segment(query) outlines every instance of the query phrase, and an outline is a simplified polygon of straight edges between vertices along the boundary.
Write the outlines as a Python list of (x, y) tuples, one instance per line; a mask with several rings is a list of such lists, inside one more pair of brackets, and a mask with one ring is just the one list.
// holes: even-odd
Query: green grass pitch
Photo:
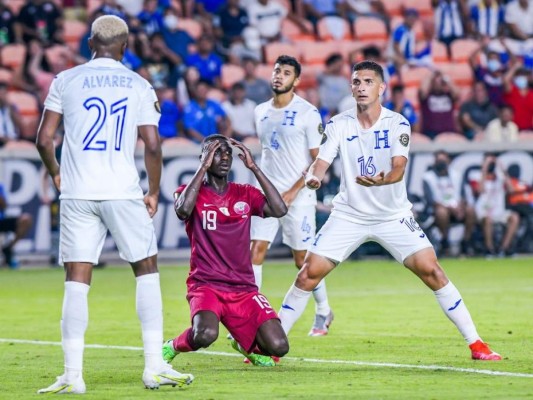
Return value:
[[(173, 362), (176, 369), (192, 373), (197, 377), (192, 386), (182, 389), (164, 387), (157, 391), (144, 390), (141, 380), (143, 362), (139, 324), (135, 312), (135, 281), (129, 267), (117, 266), (95, 271), (89, 298), (90, 320), (86, 338), (86, 345), (100, 345), (86, 348), (84, 377), (87, 387), (86, 399), (443, 399), (533, 399), (533, 259), (506, 259), (487, 261), (483, 259), (450, 260), (441, 261), (450, 278), (460, 290), (481, 335), (505, 359), (500, 362), (473, 361), (461, 336), (443, 314), (432, 294), (415, 276), (395, 262), (369, 260), (343, 263), (327, 279), (330, 302), (336, 316), (328, 337), (312, 338), (307, 336), (314, 314), (313, 300), (290, 334), (291, 353), (275, 368), (259, 368), (244, 364), (227, 343), (225, 330), (221, 327), (219, 340), (205, 352), (181, 354)], [(0, 270), (0, 399), (37, 399), (36, 390), (52, 383), (63, 367), (59, 326), (63, 292), (63, 273), (61, 269), (29, 268), (18, 271)], [(187, 267), (161, 266), (165, 337), (173, 337), (188, 326), (188, 306), (184, 297)], [(271, 261), (265, 264), (263, 291), (277, 310), (297, 270), (290, 264)], [(53, 343), (37, 344), (32, 341), (45, 341)]]

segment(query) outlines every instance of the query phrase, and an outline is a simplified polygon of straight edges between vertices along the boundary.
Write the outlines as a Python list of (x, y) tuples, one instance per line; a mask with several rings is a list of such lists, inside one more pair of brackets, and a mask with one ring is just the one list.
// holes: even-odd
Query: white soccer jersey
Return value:
[(387, 174), (391, 169), (391, 158), (397, 156), (408, 157), (411, 129), (409, 124), (405, 118), (399, 114), (382, 107), (380, 116), (377, 122), (370, 129), (363, 129), (357, 119), (355, 109), (349, 110), (339, 114), (332, 118), (326, 126), (326, 141), (321, 145), (318, 157), (331, 164), (339, 153), (342, 167), (340, 191), (333, 200), (333, 207), (332, 215), (362, 224), (370, 224), (393, 220), (404, 216), (410, 213), (412, 205), (407, 199), (406, 186), (403, 180), (394, 184), (374, 187), (366, 187), (356, 183), (356, 177), (363, 175), (375, 175), (383, 171)]
[(138, 126), (147, 125), (158, 125), (160, 115), (155, 92), (149, 83), (139, 75), (129, 70), (119, 62), (108, 58), (98, 58), (60, 73), (53, 81), (44, 105), (46, 109), (63, 114), (65, 133), (61, 161), (61, 199), (107, 200), (122, 199), (137, 199), (143, 197), (134, 158)]
[[(292, 187), (296, 181), (302, 177), (302, 172), (308, 168), (312, 161), (309, 150), (319, 147), (322, 139), (323, 129), (320, 115), (316, 107), (295, 94), (292, 100), (285, 108), (275, 108), (270, 100), (257, 106), (255, 110), (255, 120), (257, 133), (262, 145), (261, 169), (274, 185), (279, 192), (283, 193)], [(303, 187), (292, 205), (316, 205), (316, 194), (311, 190)]]

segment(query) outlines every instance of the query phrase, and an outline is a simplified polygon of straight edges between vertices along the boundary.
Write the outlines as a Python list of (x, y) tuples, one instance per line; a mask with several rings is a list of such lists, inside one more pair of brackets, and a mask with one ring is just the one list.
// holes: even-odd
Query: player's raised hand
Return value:
[(240, 142), (232, 138), (228, 138), (231, 145), (239, 149), (242, 153), (238, 154), (238, 157), (242, 160), (244, 164), (248, 169), (252, 169), (256, 167), (256, 164), (251, 153), (249, 149)]
[(220, 146), (221, 144), (219, 140), (214, 140), (210, 142), (203, 148), (200, 160), (201, 163), (206, 169), (210, 167), (213, 161), (214, 156), (216, 151)]
[(356, 183), (366, 187), (380, 186), (384, 184), (385, 171), (381, 171), (381, 172), (374, 176), (357, 176), (356, 179)]
[(305, 171), (303, 173), (305, 186), (311, 190), (315, 190), (319, 189), (321, 185), (321, 181), (315, 176)]

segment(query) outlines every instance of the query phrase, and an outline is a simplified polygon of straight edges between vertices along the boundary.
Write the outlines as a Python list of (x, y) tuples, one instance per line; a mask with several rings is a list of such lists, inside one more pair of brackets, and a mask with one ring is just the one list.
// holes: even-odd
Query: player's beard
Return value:
[(277, 95), (284, 94), (289, 92), (293, 89), (294, 85), (292, 84), (290, 84), (285, 87), (278, 88), (274, 88), (271, 84), (271, 88), (273, 92)]

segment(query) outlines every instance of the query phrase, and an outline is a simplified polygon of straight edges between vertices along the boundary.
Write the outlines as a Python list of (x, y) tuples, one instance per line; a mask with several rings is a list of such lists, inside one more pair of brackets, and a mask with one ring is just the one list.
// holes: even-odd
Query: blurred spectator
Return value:
[(61, 43), (60, 32), (62, 24), (62, 12), (53, 1), (45, 0), (29, 0), (20, 10), (18, 17), (18, 28), (22, 33), (22, 38), (24, 42), (28, 43), (33, 40), (38, 40), (42, 45), (47, 46), (53, 43)]
[(94, 12), (99, 12), (105, 15), (113, 15), (118, 17), (128, 22), (128, 17), (122, 6), (118, 4), (117, 0), (103, 0), (101, 6)]
[(344, 18), (344, 0), (303, 0), (304, 17), (313, 23), (315, 27), (320, 19), (326, 16), (339, 16)]
[(17, 34), (16, 25), (17, 20), (16, 16), (6, 3), (6, 0), (0, 0), (0, 48), (7, 44), (11, 44), (17, 41), (21, 41), (20, 33), (18, 36)]
[(494, 38), (498, 36), (502, 33), (503, 29), (505, 10), (503, 5), (499, 4), (498, 0), (480, 0), (475, 4), (470, 7), (470, 14), (469, 29), (472, 35), (476, 37), (485, 37)]
[(352, 22), (359, 16), (369, 17), (373, 17), (378, 18), (385, 22), (388, 32), (390, 32), (390, 19), (388, 14), (382, 1), (380, 0), (345, 0), (344, 5), (348, 19)]
[(145, 54), (143, 55), (144, 65), (148, 74), (148, 79), (156, 90), (165, 87), (175, 87), (179, 76), (179, 70), (181, 63), (181, 59), (167, 47), (165, 42), (161, 33), (156, 33), (150, 38), (149, 45), (144, 47)]
[[(508, 256), (512, 254), (511, 246), (519, 225), (519, 214), (506, 208), (506, 191), (512, 190), (511, 181), (502, 166), (498, 163), (494, 154), (487, 153), (484, 157), (479, 185), (479, 196), (476, 202), (476, 214), (482, 224), (485, 248), (485, 252), (488, 257), (496, 255), (504, 256)], [(493, 225), (497, 223), (503, 224), (506, 227), (504, 236), (500, 245), (497, 248), (494, 243), (493, 232)]]
[[(529, 241), (531, 242), (531, 236), (533, 233), (533, 187), (520, 180), (520, 168), (515, 164), (508, 167), (508, 172), (510, 183), (507, 198), (507, 202), (510, 209), (518, 213), (526, 222), (526, 231), (523, 236)], [(531, 246), (524, 246), (527, 248), (531, 248)]]
[(140, 21), (141, 27), (145, 33), (149, 36), (153, 34), (161, 31), (163, 27), (163, 15), (161, 11), (158, 7), (158, 0), (144, 0), (143, 7), (142, 11), (137, 15), (137, 19)]
[(514, 0), (506, 4), (505, 9), (505, 20), (511, 35), (514, 39), (523, 40), (533, 37), (533, 2), (530, 0)]
[[(87, 29), (83, 36), (80, 38), (79, 45), (79, 52), (81, 56), (88, 60), (90, 60), (92, 57), (91, 51), (89, 47), (88, 41), (91, 35), (91, 26), (95, 19), (105, 14), (99, 11), (94, 11), (90, 16), (87, 22)], [(132, 44), (131, 46), (132, 40), (129, 39), (128, 44), (126, 51), (131, 50)], [(130, 31), (129, 36), (130, 34), (130, 39), (132, 38), (135, 39), (135, 35)]]
[(218, 133), (225, 134), (227, 129), (226, 115), (219, 103), (213, 100), (207, 99), (207, 94), (210, 88), (209, 82), (200, 79), (194, 90), (194, 99), (185, 107), (184, 114), (184, 126), (187, 136), (197, 143), (201, 143), (204, 138), (212, 134)]
[(471, 251), (471, 239), (473, 231), (475, 227), (476, 219), (474, 208), (466, 204), (461, 195), (462, 181), (462, 176), (449, 168), (450, 162), (450, 155), (444, 151), (437, 151), (435, 154), (435, 162), (432, 168), (425, 172), (423, 176), (423, 188), (427, 206), (434, 215), (436, 225), (440, 232), (441, 236), (440, 250), (446, 254), (449, 250), (449, 240), (448, 236), (450, 227), (452, 223), (464, 223), (464, 234), (461, 243), (461, 252), (466, 255)]
[(231, 124), (231, 127), (228, 136), (241, 141), (248, 137), (255, 137), (256, 135), (254, 115), (254, 110), (257, 104), (245, 97), (245, 88), (243, 83), (239, 82), (233, 84), (229, 93), (229, 99), (222, 104), (222, 107), (226, 114)]
[(3, 147), (7, 142), (18, 139), (18, 132), (20, 132), (21, 126), (21, 118), (15, 106), (11, 104), (9, 104), (7, 95), (8, 91), (8, 86), (6, 82), (0, 82), (0, 147)]
[(260, 61), (262, 57), (262, 44), (259, 31), (255, 27), (247, 26), (242, 32), (241, 40), (235, 40), (231, 45), (228, 56), (229, 62), (238, 65), (246, 58), (252, 58), (258, 61)]
[(126, 47), (122, 62), (126, 67), (140, 74), (146, 79), (151, 79), (143, 64), (143, 60), (141, 60), (140, 55), (137, 51), (138, 47), (143, 47), (141, 44), (142, 41), (146, 41), (145, 46), (149, 46), (148, 39), (144, 33), (140, 34), (138, 38), (134, 33), (130, 32), (128, 36), (128, 46)]
[(195, 0), (195, 12), (202, 17), (210, 18), (213, 15), (220, 11), (226, 2), (226, 0)]
[[(503, 81), (504, 72), (505, 68), (498, 53), (494, 51), (489, 50), (487, 46), (487, 41), (485, 40), (478, 50), (477, 50), (470, 56), (469, 61), (470, 65), (473, 70), (476, 80), (483, 82), (487, 88), (490, 101), (497, 106), (501, 106), (503, 103), (503, 96), (504, 92)], [(485, 56), (486, 60), (485, 66), (481, 64), (480, 59), (481, 55)]]
[[(122, 9), (122, 11), (131, 16), (137, 15), (141, 12), (143, 8), (144, 2), (143, 0), (116, 0), (117, 5), (119, 5)], [(170, 2), (167, 0), (159, 0), (159, 7), (167, 7)], [(83, 0), (75, 0), (81, 3), (86, 2)]]
[(459, 38), (463, 38), (465, 34), (464, 22), (467, 11), (463, 8), (465, 3), (464, 0), (432, 0), (432, 4), (435, 10), (434, 12), (435, 28), (437, 39), (445, 44), (448, 48), (448, 53), (451, 57), (450, 45), (453, 41)]
[(316, 107), (320, 114), (323, 124), (325, 125), (333, 114), (325, 107), (321, 103), (319, 92), (316, 88), (310, 88), (306, 90), (304, 98), (310, 103)]
[(485, 130), (484, 139), (488, 142), (492, 143), (513, 142), (517, 142), (519, 131), (517, 126), (513, 121), (514, 114), (511, 106), (507, 105), (502, 105), (499, 110), (499, 117), (490, 121)]
[(409, 8), (404, 11), (404, 19), (403, 24), (399, 25), (393, 32), (390, 38), (390, 43), (389, 56), (392, 60), (395, 66), (397, 73), (401, 75), (401, 70), (404, 65), (415, 66), (428, 66), (431, 64), (429, 44), (420, 51), (417, 52), (417, 48), (414, 29), (413, 28), (419, 17), (418, 10)]
[(270, 82), (256, 76), (256, 67), (258, 63), (254, 58), (245, 58), (243, 61), (243, 68), (245, 72), (245, 76), (242, 82), (244, 84), (246, 91), (246, 98), (253, 100), (256, 104), (260, 104), (268, 100), (272, 97), (272, 92)]
[(163, 20), (163, 27), (162, 32), (164, 40), (169, 49), (179, 56), (183, 62), (186, 60), (189, 55), (189, 47), (196, 42), (194, 40), (187, 31), (179, 29), (178, 24), (178, 17), (173, 9), (169, 8), (165, 12)]
[(281, 4), (273, 0), (257, 0), (249, 5), (247, 9), (250, 25), (258, 29), (261, 38), (264, 43), (275, 41), (281, 39), (281, 23), (285, 17), (294, 18)]
[(456, 132), (457, 128), (455, 122), (454, 111), (455, 105), (458, 99), (458, 91), (448, 76), (444, 75), (439, 71), (434, 71), (432, 75), (422, 82), (419, 93), (422, 121), (422, 132), (433, 140), (439, 133), (446, 132)]
[(224, 48), (230, 48), (231, 45), (236, 42), (242, 42), (242, 34), (244, 29), (248, 26), (249, 20), (246, 10), (240, 7), (239, 0), (228, 0), (226, 5), (224, 6), (218, 11), (213, 20), (213, 24), (215, 28), (215, 34), (221, 41)]
[(7, 240), (7, 242), (3, 243), (2, 252), (4, 256), (4, 265), (6, 265), (13, 269), (18, 268), (18, 262), (15, 258), (13, 252), (14, 245), (27, 234), (32, 225), (32, 219), (31, 215), (27, 213), (23, 213), (16, 217), (5, 217), (5, 211), (7, 207), (7, 203), (4, 185), (0, 183), (0, 232), (5, 233), (13, 233), (13, 237)]
[(327, 58), (325, 62), (325, 71), (318, 76), (320, 103), (331, 113), (337, 113), (338, 103), (346, 96), (351, 95), (350, 81), (343, 73), (344, 62), (341, 53), (334, 53)]
[(404, 85), (398, 84), (392, 88), (391, 100), (384, 103), (384, 107), (399, 113), (405, 117), (411, 126), (411, 131), (415, 132), (419, 132), (419, 127), (418, 118), (414, 106), (405, 98), (404, 93)]
[(201, 79), (206, 80), (211, 85), (220, 88), (221, 86), (221, 70), (223, 62), (221, 58), (213, 52), (214, 46), (214, 41), (212, 37), (205, 35), (199, 38), (197, 45), (197, 53), (189, 55), (186, 60), (186, 66), (193, 66), (197, 68), (200, 74)]
[(198, 71), (195, 67), (188, 67), (182, 77), (178, 80), (176, 89), (177, 95), (177, 102), (180, 108), (184, 109), (189, 102), (193, 95), (193, 91), (200, 79), (200, 75)]
[(529, 86), (529, 78), (530, 72), (522, 67), (520, 63), (515, 63), (504, 76), (504, 86), (505, 92), (504, 97), (504, 101), (512, 107), (514, 112), (514, 121), (520, 130), (529, 130), (533, 129), (533, 90)]
[(462, 104), (459, 111), (459, 120), (465, 136), (471, 140), (477, 135), (482, 135), (489, 122), (498, 117), (498, 111), (495, 105), (489, 99), (487, 90), (483, 82), (474, 82), (472, 94), (472, 99)]
[(180, 126), (182, 115), (174, 99), (174, 90), (165, 89), (156, 91), (160, 104), (161, 115), (159, 123), (159, 134), (162, 139), (174, 138), (180, 136)]

